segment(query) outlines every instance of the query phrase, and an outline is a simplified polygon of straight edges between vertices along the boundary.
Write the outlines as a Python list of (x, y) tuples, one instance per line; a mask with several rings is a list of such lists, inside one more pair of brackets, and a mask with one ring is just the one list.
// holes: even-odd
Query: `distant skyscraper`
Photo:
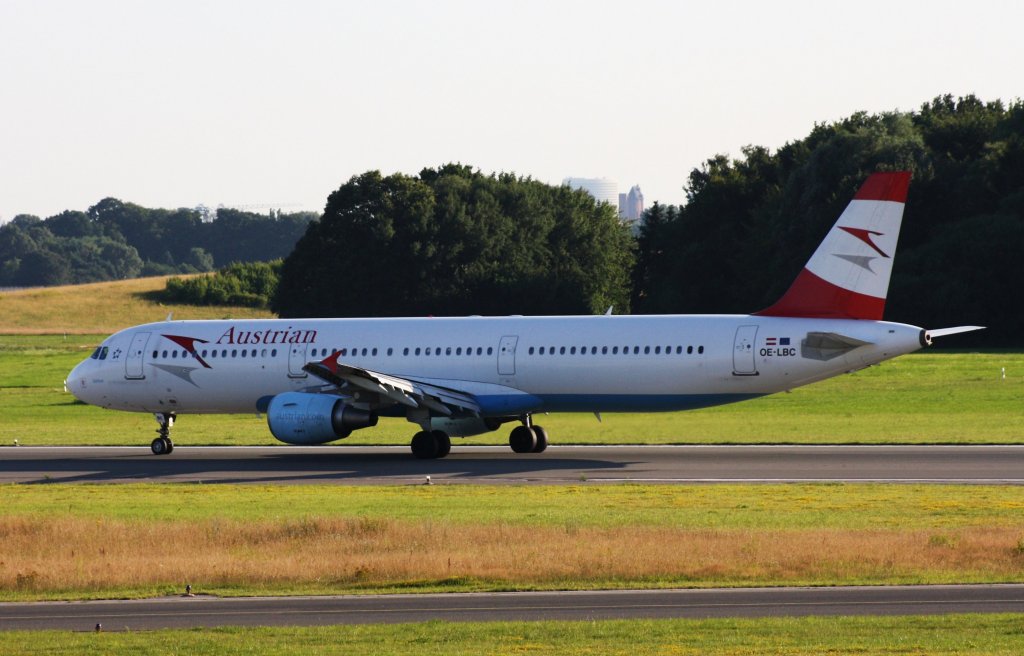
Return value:
[(563, 184), (575, 189), (582, 189), (588, 192), (599, 202), (607, 202), (615, 208), (619, 208), (619, 201), (618, 186), (616, 181), (606, 178), (580, 178), (568, 177), (563, 180)]
[(627, 194), (619, 194), (619, 211), (620, 217), (626, 220), (634, 222), (639, 221), (644, 211), (644, 197), (639, 185), (633, 185)]

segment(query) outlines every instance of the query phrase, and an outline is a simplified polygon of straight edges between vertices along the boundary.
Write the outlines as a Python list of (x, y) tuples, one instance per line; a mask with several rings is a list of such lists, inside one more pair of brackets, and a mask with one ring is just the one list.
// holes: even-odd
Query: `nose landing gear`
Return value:
[(170, 430), (174, 423), (176, 417), (175, 413), (155, 413), (154, 417), (160, 423), (160, 427), (157, 431), (159, 436), (151, 442), (151, 450), (156, 455), (164, 455), (169, 454), (174, 450), (174, 445), (169, 436)]

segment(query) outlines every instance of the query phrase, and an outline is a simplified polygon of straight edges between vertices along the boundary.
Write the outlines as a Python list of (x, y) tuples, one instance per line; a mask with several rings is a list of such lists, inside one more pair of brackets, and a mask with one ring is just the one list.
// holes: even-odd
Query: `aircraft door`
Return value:
[(150, 332), (138, 332), (133, 337), (127, 355), (125, 362), (125, 379), (145, 379), (143, 367), (145, 349), (150, 336)]
[(758, 375), (755, 357), (755, 343), (758, 326), (754, 325), (747, 325), (738, 327), (735, 337), (733, 357), (733, 375)]
[(288, 375), (292, 378), (303, 378), (307, 377), (307, 373), (302, 368), (306, 362), (307, 343), (293, 344), (289, 346)]
[(518, 336), (504, 336), (500, 339), (498, 351), (498, 375), (511, 376), (516, 374), (515, 361), (515, 355)]

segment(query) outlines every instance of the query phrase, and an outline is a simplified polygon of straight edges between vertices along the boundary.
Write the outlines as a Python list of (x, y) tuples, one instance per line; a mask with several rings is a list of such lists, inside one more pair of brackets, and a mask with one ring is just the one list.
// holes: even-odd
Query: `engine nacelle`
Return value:
[(431, 417), (430, 422), (430, 430), (441, 430), (450, 436), (463, 437), (481, 434), (497, 430), (502, 422), (497, 418), (463, 417), (455, 418), (443, 417)]
[(287, 392), (273, 396), (267, 409), (267, 417), (269, 428), (274, 437), (283, 442), (298, 445), (322, 444), (346, 437), (354, 430), (377, 425), (378, 418), (376, 414), (349, 406), (339, 397), (327, 394), (315, 394), (299, 392)]

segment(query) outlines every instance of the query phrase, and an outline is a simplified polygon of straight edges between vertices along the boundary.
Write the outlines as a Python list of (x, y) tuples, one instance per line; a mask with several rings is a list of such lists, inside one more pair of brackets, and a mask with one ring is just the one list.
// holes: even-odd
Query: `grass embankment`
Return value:
[[(554, 444), (589, 443), (944, 443), (1024, 443), (1024, 353), (948, 353), (929, 351), (793, 391), (743, 403), (683, 413), (605, 414), (601, 423), (590, 414), (559, 414), (537, 418), (548, 430)], [(33, 336), (0, 336), (0, 445), (11, 445), (16, 438), (23, 445), (62, 444), (146, 445), (157, 425), (149, 415), (108, 411), (83, 405), (63, 391), (63, 380), (72, 367), (84, 358), (105, 335)], [(219, 416), (182, 416), (173, 434), (178, 445), (279, 444), (270, 434), (265, 421), (253, 415)], [(375, 428), (359, 431), (340, 444), (407, 444), (415, 427), (403, 420), (385, 419)], [(507, 428), (494, 433), (456, 441), (455, 444), (505, 444)]]
[(150, 300), (152, 292), (164, 289), (168, 276), (119, 281), (0, 292), (0, 334), (100, 334), (107, 335), (133, 325), (163, 320), (172, 310), (176, 319), (262, 318), (273, 316), (270, 312), (242, 307), (207, 307), (165, 304)]
[(921, 617), (870, 617), (615, 621), (579, 622), (477, 623), (434, 622), (415, 624), (344, 626), (304, 628), (224, 628), (208, 630), (173, 630), (133, 633), (7, 632), (0, 643), (0, 654), (47, 653), (105, 654), (128, 652), (135, 654), (274, 654), (343, 653), (349, 656), (388, 654), (417, 656), (531, 653), (566, 655), (699, 655), (830, 654), (841, 655), (960, 654), (1019, 655), (1024, 648), (1024, 632), (1019, 615), (952, 615)]
[(104, 486), (8, 486), (0, 487), (0, 595), (2, 599), (137, 597), (176, 593), (190, 583), (197, 592), (234, 595), (400, 591), (442, 591), (724, 586), (1016, 582), (1024, 580), (1024, 498), (1016, 486), (790, 485), (743, 486), (377, 486), (371, 487), (148, 485)]

